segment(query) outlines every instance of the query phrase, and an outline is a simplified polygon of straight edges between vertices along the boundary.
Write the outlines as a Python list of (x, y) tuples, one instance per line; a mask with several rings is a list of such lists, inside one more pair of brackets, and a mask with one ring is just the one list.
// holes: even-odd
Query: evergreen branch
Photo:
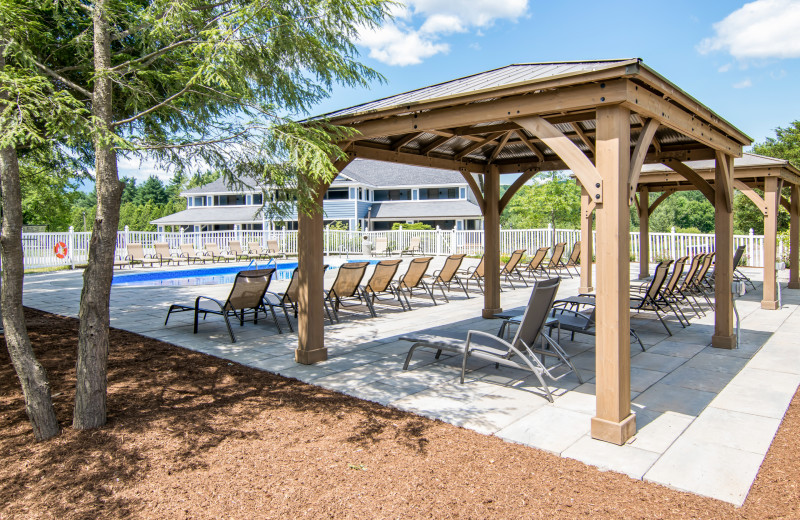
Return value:
[(72, 89), (83, 95), (89, 99), (93, 98), (92, 93), (54, 71), (45, 65), (38, 62), (37, 60), (33, 59), (34, 65), (47, 75), (54, 79), (63, 83)]

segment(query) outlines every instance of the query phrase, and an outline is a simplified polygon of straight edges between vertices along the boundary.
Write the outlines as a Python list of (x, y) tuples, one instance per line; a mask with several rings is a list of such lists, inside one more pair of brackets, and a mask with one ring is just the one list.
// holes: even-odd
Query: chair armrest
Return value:
[(215, 302), (220, 308), (220, 312), (224, 312), (224, 304), (220, 301), (214, 298), (205, 296), (198, 296), (195, 301), (195, 311), (197, 312), (200, 308), (200, 303), (201, 299), (203, 299)]

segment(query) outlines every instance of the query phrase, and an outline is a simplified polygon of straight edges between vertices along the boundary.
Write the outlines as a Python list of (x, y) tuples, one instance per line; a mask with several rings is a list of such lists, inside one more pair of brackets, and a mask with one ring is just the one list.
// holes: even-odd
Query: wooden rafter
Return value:
[(536, 156), (542, 163), (545, 159), (544, 155), (538, 148), (525, 134), (524, 130), (520, 129), (515, 132), (519, 138), (521, 142), (531, 150)]
[(454, 170), (459, 170), (464, 167), (470, 171), (482, 173), (486, 170), (484, 165), (472, 162), (458, 161), (448, 158), (425, 156), (417, 154), (398, 151), (392, 151), (388, 149), (357, 144), (347, 153), (353, 157), (357, 157), (426, 167)]
[(650, 214), (654, 213), (653, 212), (664, 200), (677, 191), (678, 190), (672, 189), (667, 189), (651, 204), (649, 205), (648, 212)]
[(637, 191), (638, 183), (641, 172), (649, 147), (652, 142), (659, 125), (657, 121), (650, 119), (645, 122), (631, 156), (629, 175), (629, 206), (633, 197)]
[(454, 138), (451, 134), (450, 136), (443, 136), (439, 137), (432, 142), (421, 150), (420, 153), (422, 155), (426, 155), (437, 148)]
[(423, 134), (423, 132), (414, 133), (408, 134), (395, 141), (391, 145), (391, 149), (394, 151), (398, 151), (412, 141)]
[(592, 154), (592, 155), (596, 155), (595, 145), (592, 141), (587, 135), (584, 131), (579, 122), (572, 122), (571, 125), (575, 132), (584, 144), (588, 147)]
[(455, 160), (460, 160), (464, 157), (490, 143), (495, 140), (502, 135), (499, 131), (488, 136), (483, 140), (469, 145), (465, 148), (457, 153), (454, 157)]
[(602, 203), (602, 179), (595, 166), (581, 150), (566, 136), (554, 126), (539, 116), (531, 116), (514, 120), (526, 130), (538, 138), (557, 154), (575, 175), (596, 203)]
[(511, 199), (525, 183), (538, 173), (537, 171), (528, 171), (519, 176), (506, 191), (501, 198), (499, 204), (499, 210), (501, 214)]
[(474, 195), (480, 208), (481, 213), (485, 215), (486, 205), (485, 200), (481, 191), (477, 183), (471, 173), (465, 169), (460, 169), (459, 171), (464, 178), (468, 184)]
[(507, 131), (503, 136), (498, 144), (492, 152), (488, 160), (488, 163), (492, 163), (496, 158), (505, 146), (509, 139), (512, 133), (511, 131)]
[(715, 192), (713, 187), (699, 174), (694, 170), (682, 162), (675, 160), (667, 160), (662, 163), (679, 174), (695, 186), (709, 201), (713, 206), (715, 203)]

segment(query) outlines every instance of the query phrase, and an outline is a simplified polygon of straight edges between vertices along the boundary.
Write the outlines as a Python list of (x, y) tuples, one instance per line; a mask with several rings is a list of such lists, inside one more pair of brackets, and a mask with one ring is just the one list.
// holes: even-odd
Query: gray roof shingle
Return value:
[(192, 208), (185, 210), (151, 221), (152, 224), (161, 225), (177, 225), (226, 224), (249, 223), (260, 221), (260, 217), (256, 216), (260, 208), (259, 206), (216, 206), (214, 207), (204, 207)]

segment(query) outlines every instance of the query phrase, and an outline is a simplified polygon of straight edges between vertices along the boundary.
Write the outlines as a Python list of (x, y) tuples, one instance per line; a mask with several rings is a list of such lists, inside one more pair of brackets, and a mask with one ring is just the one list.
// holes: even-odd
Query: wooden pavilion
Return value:
[[(583, 227), (582, 240), (589, 245), (592, 213), (597, 219), (596, 268), (597, 272), (596, 411), (591, 426), (592, 437), (621, 445), (637, 431), (630, 401), (630, 315), (628, 299), (630, 280), (629, 253), (630, 205), (635, 204), (636, 194), (656, 178), (642, 172), (642, 165), (654, 163), (668, 165), (681, 188), (691, 186), (702, 191), (715, 205), (716, 243), (716, 317), (712, 345), (719, 348), (735, 348), (732, 297), (733, 190), (738, 179), (734, 172), (734, 160), (752, 139), (637, 59), (512, 65), (363, 104), (322, 116), (334, 123), (355, 128), (361, 133), (341, 145), (350, 160), (359, 157), (460, 171), (470, 185), (484, 214), (486, 276), (483, 317), (490, 317), (501, 310), (500, 285), (499, 217), (504, 207), (521, 186), (539, 171), (571, 170), (582, 187)], [(323, 216), (321, 212), (299, 216), (299, 336), (296, 360), (307, 365), (326, 359), (323, 325)], [(714, 164), (711, 179), (685, 165), (688, 161), (709, 160)], [(500, 198), (500, 175), (522, 173)], [(591, 262), (582, 262), (582, 287), (591, 287)], [(792, 184), (793, 223), (798, 217), (797, 183)], [(474, 175), (484, 176), (481, 191)], [(319, 201), (328, 186), (318, 186)], [(592, 250), (584, 247), (585, 258), (591, 258)], [(776, 182), (767, 176), (770, 191)], [(348, 161), (336, 165), (341, 172)], [(792, 247), (796, 258), (796, 239)]]

